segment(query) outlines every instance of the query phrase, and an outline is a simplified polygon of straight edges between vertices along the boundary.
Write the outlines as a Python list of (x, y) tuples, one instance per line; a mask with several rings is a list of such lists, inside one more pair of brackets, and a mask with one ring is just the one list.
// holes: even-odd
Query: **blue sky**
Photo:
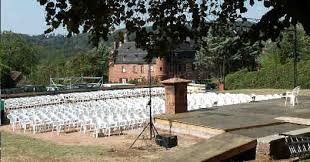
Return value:
[[(2, 31), (7, 30), (19, 33), (34, 35), (43, 34), (47, 27), (45, 24), (45, 22), (44, 7), (40, 6), (37, 0), (1, 0), (1, 29)], [(56, 33), (59, 33), (64, 34), (65, 30), (63, 29), (61, 30), (57, 30)]]
[[(33, 35), (43, 34), (45, 29), (48, 27), (45, 24), (44, 12), (44, 8), (40, 6), (37, 0), (1, 0), (1, 25), (2, 31), (6, 30), (11, 31), (18, 33)], [(260, 3), (255, 5), (249, 9), (248, 13), (245, 14), (246, 17), (256, 18), (260, 18), (262, 14), (264, 14), (267, 10), (262, 5), (261, 1)], [(59, 34), (66, 34), (65, 29), (59, 29), (54, 33)]]

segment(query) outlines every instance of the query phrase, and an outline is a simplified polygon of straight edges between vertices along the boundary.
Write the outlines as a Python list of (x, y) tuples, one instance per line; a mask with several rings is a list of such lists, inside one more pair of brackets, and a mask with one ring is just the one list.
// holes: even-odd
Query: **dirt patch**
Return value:
[[(13, 132), (10, 126), (1, 126), (0, 130), (14, 134), (20, 135), (32, 138), (50, 142), (58, 145), (73, 146), (97, 146), (101, 149), (103, 153), (98, 155), (93, 156), (91, 155), (87, 156), (78, 154), (73, 156), (69, 156), (66, 154), (61, 157), (55, 157), (52, 155), (45, 157), (30, 155), (23, 155), (25, 160), (36, 159), (36, 161), (41, 161), (44, 159), (48, 161), (79, 161), (83, 160), (92, 161), (148, 161), (156, 159), (160, 157), (165, 154), (176, 152), (182, 149), (190, 146), (196, 143), (201, 141), (202, 139), (184, 136), (185, 135), (178, 135), (178, 146), (167, 150), (165, 148), (157, 146), (154, 140), (142, 140), (142, 138), (149, 138), (148, 131), (144, 134), (141, 137), (135, 144), (133, 148), (129, 149), (130, 146), (142, 130), (140, 129), (125, 131), (123, 135), (115, 135), (108, 137), (104, 137), (94, 138), (90, 132), (87, 132), (86, 134), (78, 132), (62, 133), (58, 136), (56, 132), (47, 132), (34, 134), (30, 131), (25, 133), (21, 130), (17, 130)], [(7, 160), (14, 161), (22, 161), (20, 157), (16, 157), (13, 155), (8, 155)], [(69, 149), (68, 154), (71, 154)]]

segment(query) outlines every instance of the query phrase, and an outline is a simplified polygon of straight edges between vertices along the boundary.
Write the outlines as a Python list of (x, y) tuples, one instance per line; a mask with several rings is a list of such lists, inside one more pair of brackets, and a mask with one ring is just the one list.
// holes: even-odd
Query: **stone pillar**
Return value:
[(172, 79), (165, 80), (161, 82), (165, 87), (165, 93), (166, 99), (165, 103), (166, 113), (169, 114), (173, 114), (187, 112), (187, 84), (191, 82), (191, 81), (179, 78), (170, 78)]

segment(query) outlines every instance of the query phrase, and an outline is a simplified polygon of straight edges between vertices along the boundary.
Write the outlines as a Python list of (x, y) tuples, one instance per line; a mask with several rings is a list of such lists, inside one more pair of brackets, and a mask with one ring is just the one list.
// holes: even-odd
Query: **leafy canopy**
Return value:
[[(184, 41), (188, 37), (198, 40), (205, 36), (209, 28), (209, 17), (219, 21), (217, 25), (223, 28), (238, 19), (242, 19), (242, 13), (246, 13), (249, 7), (246, 7), (248, 2), (250, 7), (259, 1), (263, 1), (266, 8), (270, 9), (257, 24), (253, 25), (251, 30), (247, 32), (244, 36), (252, 40), (266, 40), (270, 38), (274, 40), (279, 36), (281, 30), (288, 28), (291, 24), (295, 25), (298, 22), (302, 24), (307, 34), (310, 35), (310, 19), (307, 17), (310, 9), (310, 0), (254, 0), (190, 0), (38, 0), (41, 6), (45, 6), (46, 14), (46, 21), (49, 26), (45, 33), (50, 33), (61, 25), (69, 30), (69, 35), (85, 32), (91, 33), (91, 41), (97, 46), (101, 39), (107, 40), (110, 33), (117, 27), (124, 24), (129, 32), (136, 32), (137, 36), (135, 40), (138, 47), (148, 50), (151, 58), (160, 54), (174, 50), (177, 44)], [(153, 25), (153, 31), (150, 32), (145, 29), (145, 25)], [(158, 50), (162, 51), (159, 54)]]

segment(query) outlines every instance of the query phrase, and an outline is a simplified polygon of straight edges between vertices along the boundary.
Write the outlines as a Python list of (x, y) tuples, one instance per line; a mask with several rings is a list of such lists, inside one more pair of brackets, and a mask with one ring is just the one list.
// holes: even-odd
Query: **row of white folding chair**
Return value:
[[(96, 119), (98, 122), (100, 118), (99, 126), (98, 127), (95, 123), (97, 122), (87, 123), (82, 126), (85, 133), (87, 127), (92, 128), (91, 126), (94, 125), (93, 127), (97, 128), (95, 132), (97, 132), (100, 127), (100, 125), (105, 127), (103, 128), (108, 128), (109, 130), (108, 136), (109, 134), (110, 136), (110, 130), (113, 129), (117, 128), (119, 130), (128, 128), (133, 127), (133, 125), (129, 123), (134, 123), (135, 126), (137, 123), (137, 122), (133, 122), (125, 120), (120, 118), (121, 116), (125, 118), (125, 116), (131, 115), (135, 115), (135, 113), (130, 113), (130, 114), (126, 112), (127, 113), (120, 111), (122, 112), (112, 113), (110, 112), (112, 115), (107, 118), (105, 117), (107, 116), (98, 115), (101, 113), (94, 115), (96, 116), (89, 117), (95, 119)], [(108, 119), (108, 121), (103, 120), (105, 119), (104, 118)], [(104, 122), (101, 121), (105, 121), (105, 124), (101, 124)], [(138, 122), (138, 124), (142, 123), (140, 122)], [(109, 125), (108, 126), (108, 127), (105, 126)], [(113, 116), (114, 118), (111, 117)]]
[[(60, 107), (59, 106), (59, 110), (64, 108)], [(70, 110), (69, 108), (68, 110)]]
[(257, 95), (251, 94), (253, 95), (239, 94), (234, 94), (224, 93), (226, 94), (218, 93), (220, 94), (212, 93), (191, 93), (193, 94), (188, 94), (188, 109), (190, 110), (194, 110), (202, 108), (206, 108), (216, 106), (221, 106), (235, 104), (243, 103), (247, 103), (253, 101), (253, 96), (255, 96), (255, 101), (260, 101), (274, 99), (278, 99), (282, 96), (277, 94), (273, 95)]
[[(38, 131), (45, 131), (46, 129), (50, 130), (51, 128), (52, 132), (55, 128), (59, 133), (60, 130), (66, 128), (64, 127), (68, 126), (68, 128), (75, 126), (77, 127), (78, 125), (79, 118), (75, 114), (71, 114), (67, 112), (52, 112), (49, 114), (42, 113), (41, 111), (37, 111), (36, 113), (29, 113), (21, 115), (25, 117), (19, 117), (17, 121), (20, 121), (20, 127), (24, 129), (25, 132), (28, 127), (32, 127), (33, 132), (35, 133)], [(12, 114), (9, 114), (9, 116), (12, 115), (14, 116), (13, 112)]]
[(215, 106), (231, 105), (232, 104), (246, 103), (251, 101), (251, 97), (247, 95), (241, 94), (226, 94), (206, 93), (194, 93), (189, 95), (188, 96), (188, 109), (190, 110), (194, 110), (202, 108), (207, 108)]
[(36, 97), (30, 97), (16, 98), (6, 99), (5, 102), (5, 108), (7, 111), (11, 109), (22, 108), (29, 107), (40, 106), (48, 104), (54, 104), (63, 102), (61, 101), (57, 98), (53, 96), (40, 96)]
[(243, 97), (237, 97), (240, 95), (236, 94), (218, 94), (217, 101), (216, 107), (217, 106), (231, 105), (234, 104), (244, 103), (251, 102), (246, 100), (240, 99)]
[(213, 106), (216, 101), (214, 95), (213, 97), (211, 93), (191, 93), (193, 94), (188, 94), (188, 110), (194, 110), (204, 108), (208, 108)]
[(98, 132), (99, 134), (100, 130), (103, 130), (104, 133), (108, 133), (106, 135), (110, 136), (111, 131), (118, 131), (121, 133), (122, 130), (132, 129), (136, 127), (141, 127), (148, 119), (147, 115), (142, 113), (143, 114), (136, 114), (133, 113), (129, 114), (115, 114), (108, 116), (108, 117), (105, 121), (104, 119), (99, 117), (95, 117), (96, 121), (101, 121), (96, 123), (95, 124), (95, 130), (94, 132), (96, 137), (98, 137)]
[(278, 94), (270, 95), (259, 95), (251, 94), (251, 95), (253, 99), (253, 100), (257, 101), (261, 101), (273, 99), (279, 99), (283, 96)]
[[(79, 93), (65, 94), (65, 98), (70, 98), (72, 101), (72, 98), (76, 98), (76, 99), (80, 98), (82, 99), (86, 98), (91, 99), (99, 99), (110, 98), (125, 97), (136, 96), (147, 95), (149, 90), (145, 88), (143, 89), (129, 89), (117, 90), (101, 91), (91, 92)], [(152, 91), (151, 91), (153, 95), (164, 94), (164, 88), (158, 87), (160, 88), (152, 88)]]
[[(144, 88), (145, 89), (132, 89), (104, 91), (87, 92), (81, 93), (76, 93), (62, 94), (51, 96), (50, 95), (44, 96), (31, 97), (17, 98), (9, 99), (5, 100), (6, 106), (7, 109), (32, 106), (38, 105), (39, 106), (49, 104), (54, 104), (61, 103), (74, 100), (85, 101), (91, 100), (94, 99), (101, 99), (115, 97), (126, 97), (138, 95), (147, 95), (148, 93), (148, 89)], [(164, 94), (164, 89), (162, 88), (152, 88), (152, 93), (153, 95), (160, 94)]]
[[(96, 125), (95, 122), (88, 124), (93, 124), (95, 128), (95, 132), (97, 132), (99, 131), (97, 130), (103, 126), (104, 126), (105, 129), (109, 129), (108, 131), (108, 135), (110, 135), (111, 129), (115, 129), (119, 130), (128, 128), (132, 127), (138, 123), (138, 124), (142, 124), (140, 123), (144, 121), (137, 122), (127, 121), (119, 118), (121, 116), (125, 116), (129, 115), (128, 113), (124, 114), (121, 114), (120, 112), (116, 113), (112, 113), (114, 117), (118, 117), (118, 119), (119, 120), (112, 120), (114, 119), (110, 117), (108, 122), (107, 120), (104, 125), (101, 121), (100, 123), (99, 121), (99, 126)], [(100, 116), (95, 116), (97, 117), (91, 117), (98, 120), (100, 119)], [(83, 126), (84, 131), (86, 131), (87, 124)], [(102, 122), (104, 119), (101, 119)], [(109, 125), (108, 126), (108, 127), (105, 126)], [(133, 114), (135, 113), (130, 113)], [(96, 134), (97, 137), (97, 133)], [(100, 126), (101, 124), (101, 127)]]
[[(25, 112), (25, 109), (18, 109), (20, 110), (13, 111), (7, 116), (15, 116), (15, 114), (18, 118), (17, 120), (24, 123), (24, 124), (26, 123), (34, 125), (34, 132), (34, 134), (36, 130), (35, 129), (36, 126), (35, 125), (40, 125), (35, 123), (37, 122), (35, 121), (40, 121), (40, 119), (44, 120), (48, 120), (46, 119), (49, 118), (46, 109), (35, 109), (37, 110), (31, 109), (27, 109)], [(26, 129), (27, 127), (27, 125), (22, 125), (22, 127)], [(22, 116), (24, 117), (21, 117)]]

